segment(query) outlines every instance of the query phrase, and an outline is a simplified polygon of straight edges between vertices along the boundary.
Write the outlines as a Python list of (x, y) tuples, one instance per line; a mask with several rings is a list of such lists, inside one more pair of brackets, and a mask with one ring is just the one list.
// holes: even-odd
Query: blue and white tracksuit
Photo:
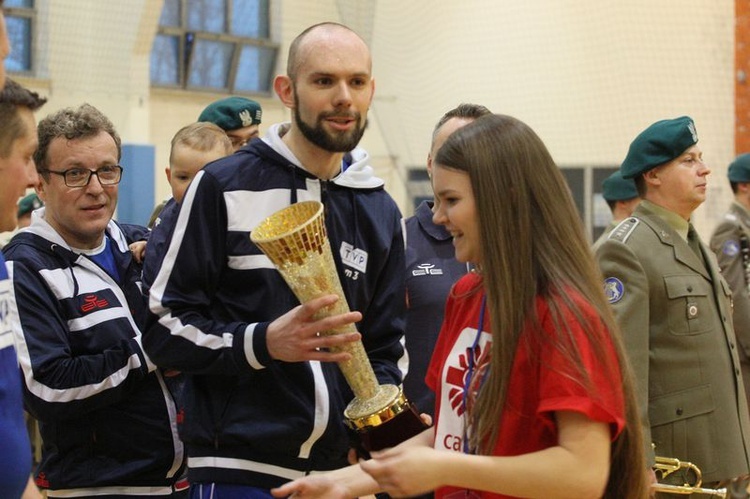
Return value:
[(147, 231), (144, 227), (124, 225), (111, 221), (106, 230), (119, 279), (115, 280), (88, 256), (74, 252), (45, 220), (43, 208), (34, 212), (31, 225), (16, 235), (4, 249), (16, 307), (13, 312), (21, 327), (14, 329), (24, 384), (24, 397), (27, 409), (39, 422), (43, 443), (42, 460), (36, 475), (37, 485), (47, 489), (49, 497), (70, 497), (100, 495), (169, 496), (185, 462), (183, 446), (177, 435), (175, 404), (161, 376), (142, 350), (140, 326), (147, 312), (140, 285), (141, 267), (133, 261), (127, 243), (143, 238)]
[(18, 325), (12, 319), (13, 302), (11, 282), (8, 278), (4, 259), (0, 253), (0, 491), (4, 497), (15, 499), (21, 497), (29, 478), (32, 464), (31, 449), (23, 413), (22, 386), (14, 344), (13, 328)]
[(188, 447), (189, 482), (219, 482), (270, 488), (313, 471), (329, 470), (345, 466), (351, 436), (343, 423), (343, 410), (353, 396), (336, 364), (313, 362), (287, 363), (271, 359), (265, 343), (268, 323), (300, 304), (269, 260), (249, 239), (249, 232), (270, 214), (297, 201), (321, 200), (325, 207), (326, 225), (340, 280), (350, 308), (363, 313), (363, 319), (357, 326), (379, 382), (400, 385), (402, 374), (397, 364), (403, 355), (404, 301), (404, 258), (399, 209), (367, 164), (367, 155), (361, 149), (351, 152), (351, 166), (331, 181), (320, 180), (305, 170), (280, 138), (280, 125), (273, 126), (263, 140), (255, 140), (232, 155), (209, 164), (194, 178), (180, 207), (163, 260), (159, 272), (150, 272), (147, 254), (145, 275), (156, 275), (150, 286), (150, 319), (143, 346), (157, 365), (187, 373), (186, 410), (183, 436)]

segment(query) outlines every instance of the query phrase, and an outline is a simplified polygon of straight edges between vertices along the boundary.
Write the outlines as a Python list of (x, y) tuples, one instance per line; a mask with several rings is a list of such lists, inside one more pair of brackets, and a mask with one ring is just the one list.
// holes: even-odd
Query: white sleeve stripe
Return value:
[(172, 336), (183, 338), (200, 347), (216, 350), (231, 347), (233, 342), (233, 334), (226, 332), (220, 336), (205, 333), (195, 326), (183, 324), (179, 318), (168, 313), (159, 318), (159, 323), (168, 329)]
[[(160, 316), (169, 311), (162, 304), (163, 295), (168, 282), (180, 247), (185, 233), (185, 229), (190, 216), (191, 211), (196, 189), (205, 173), (202, 169), (195, 176), (188, 189), (182, 202), (176, 222), (173, 234), (162, 263), (151, 287), (149, 293), (149, 307), (152, 313)], [(173, 324), (178, 327), (183, 324), (178, 322)]]
[(230, 469), (250, 471), (285, 478), (291, 480), (304, 476), (305, 472), (269, 464), (234, 458), (218, 457), (204, 456), (206, 457), (188, 457), (188, 467), (192, 469), (205, 467), (223, 469)]
[[(33, 394), (39, 398), (47, 402), (70, 402), (76, 400), (83, 400), (103, 392), (108, 389), (114, 388), (118, 386), (126, 380), (131, 369), (136, 369), (141, 367), (141, 363), (137, 354), (134, 354), (129, 357), (126, 365), (100, 382), (83, 386), (58, 389), (49, 387), (40, 383), (34, 379), (32, 369), (27, 369), (24, 365), (24, 375), (28, 389)], [(26, 350), (23, 355), (28, 356), (28, 351)]]
[(114, 308), (106, 309), (91, 313), (79, 318), (67, 320), (68, 329), (71, 333), (79, 331), (87, 330), (99, 324), (102, 324), (115, 319), (121, 318), (128, 319), (128, 315), (122, 307), (116, 307)]
[(106, 495), (114, 495), (153, 496), (159, 498), (168, 497), (173, 491), (171, 487), (151, 486), (147, 487), (127, 486), (112, 486), (110, 487), (76, 488), (56, 490), (57, 489), (46, 489), (46, 495), (50, 498), (71, 498), (92, 497)]
[(256, 324), (250, 324), (246, 329), (244, 340), (244, 345), (243, 345), (246, 358), (250, 366), (257, 370), (263, 369), (266, 367), (261, 364), (256, 355), (253, 348), (253, 341), (255, 330)]
[(315, 400), (314, 423), (312, 431), (307, 440), (301, 446), (297, 457), (305, 459), (309, 458), (313, 446), (321, 437), (327, 429), (330, 412), (330, 405), (329, 394), (327, 385), (320, 361), (310, 361), (309, 364), (313, 374), (315, 390)]
[(405, 252), (408, 248), (407, 237), (406, 223), (406, 220), (403, 216), (401, 219), (402, 235), (402, 237), (404, 245), (404, 248)]
[(245, 255), (241, 256), (229, 256), (227, 260), (227, 265), (230, 269), (237, 270), (269, 269), (275, 269), (274, 265), (266, 255)]

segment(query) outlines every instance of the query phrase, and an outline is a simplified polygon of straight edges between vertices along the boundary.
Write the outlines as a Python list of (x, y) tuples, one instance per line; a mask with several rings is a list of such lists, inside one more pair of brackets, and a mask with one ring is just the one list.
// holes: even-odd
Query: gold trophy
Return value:
[[(314, 319), (350, 312), (349, 308), (339, 279), (325, 228), (322, 203), (315, 201), (307, 201), (293, 204), (269, 216), (250, 233), (251, 241), (259, 247), (274, 264), (297, 298), (303, 303), (327, 294), (336, 294), (340, 298), (336, 303), (319, 311)], [(363, 449), (368, 452), (393, 446), (420, 432), (426, 427), (413, 406), (408, 402), (401, 389), (394, 385), (379, 385), (361, 341), (356, 341), (331, 350), (350, 352), (351, 359), (337, 363), (355, 396), (344, 411), (345, 423), (360, 434)], [(351, 324), (319, 333), (329, 335), (356, 332), (354, 325)]]

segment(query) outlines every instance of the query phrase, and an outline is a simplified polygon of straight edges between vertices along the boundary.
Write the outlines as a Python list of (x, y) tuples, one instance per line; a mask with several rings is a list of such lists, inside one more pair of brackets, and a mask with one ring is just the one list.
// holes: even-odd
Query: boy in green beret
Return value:
[(710, 241), (710, 247), (717, 257), (720, 268), (732, 291), (733, 301), (733, 323), (738, 342), (738, 354), (740, 359), (746, 396), (750, 399), (750, 296), (748, 292), (750, 287), (750, 155), (746, 153), (738, 156), (728, 167), (728, 177), (734, 198), (729, 210), (715, 229)]
[(621, 172), (617, 170), (603, 181), (602, 188), (602, 195), (611, 210), (612, 216), (612, 220), (598, 239), (593, 246), (594, 251), (599, 247), (604, 240), (606, 240), (610, 232), (615, 229), (617, 225), (631, 215), (641, 200), (633, 180), (623, 178)]
[[(635, 376), (647, 456), (653, 465), (655, 455), (695, 463), (703, 472), (704, 487), (736, 486), (739, 497), (747, 497), (744, 481), (731, 482), (750, 471), (750, 423), (731, 316), (730, 292), (712, 253), (702, 244), (690, 221), (691, 215), (705, 199), (709, 167), (704, 163), (694, 122), (689, 116), (655, 122), (639, 134), (631, 144), (621, 168), (622, 178), (634, 180), (642, 200), (630, 218), (618, 225), (595, 252), (604, 277), (605, 292), (615, 313)], [(681, 485), (692, 480), (687, 470), (680, 470), (663, 479), (668, 483)]]
[(233, 150), (235, 151), (247, 144), (250, 140), (259, 136), (259, 125), (262, 119), (262, 110), (260, 104), (255, 101), (243, 97), (234, 96), (221, 99), (210, 104), (204, 109), (198, 118), (197, 122), (211, 122), (223, 129), (232, 143)]

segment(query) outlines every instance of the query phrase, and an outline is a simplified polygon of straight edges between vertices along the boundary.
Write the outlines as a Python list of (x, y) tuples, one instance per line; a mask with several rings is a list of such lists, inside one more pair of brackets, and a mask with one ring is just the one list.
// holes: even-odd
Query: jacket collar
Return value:
[(701, 261), (684, 240), (665, 218), (658, 214), (656, 210), (651, 209), (651, 203), (645, 203), (641, 202), (632, 215), (638, 218), (651, 228), (663, 244), (670, 246), (673, 251), (675, 259), (699, 273), (709, 280), (711, 280), (711, 276), (708, 270), (709, 260), (707, 256), (706, 249), (701, 241), (701, 250), (704, 262)]

